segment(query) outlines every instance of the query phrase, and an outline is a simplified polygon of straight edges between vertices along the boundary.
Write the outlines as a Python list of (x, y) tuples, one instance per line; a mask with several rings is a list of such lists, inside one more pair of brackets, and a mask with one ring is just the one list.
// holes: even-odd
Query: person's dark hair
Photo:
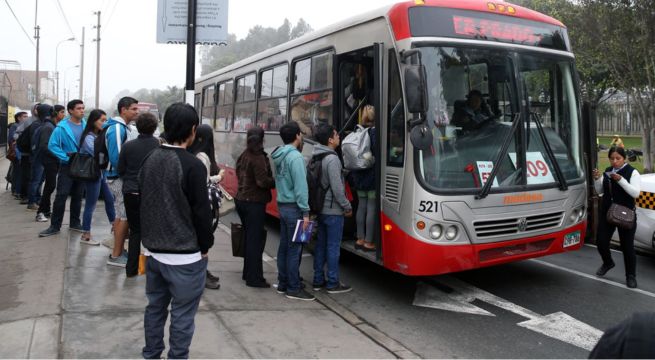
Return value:
[(608, 158), (615, 152), (622, 156), (625, 159), (627, 159), (627, 155), (625, 149), (622, 147), (616, 146), (614, 146), (610, 148), (608, 152)]
[(260, 126), (254, 126), (247, 131), (247, 149), (252, 152), (257, 152), (263, 149), (264, 131)]
[(124, 108), (128, 108), (133, 104), (138, 104), (138, 101), (132, 97), (126, 96), (127, 97), (122, 97), (118, 102), (117, 106), (118, 114), (120, 117), (121, 109)]
[(100, 109), (95, 109), (90, 112), (88, 119), (87, 117), (87, 122), (83, 132), (80, 138), (80, 143), (81, 145), (84, 141), (85, 137), (90, 133), (95, 131), (95, 123), (101, 119), (102, 115), (106, 115), (105, 111), (104, 111)]
[(137, 129), (140, 134), (151, 135), (154, 133), (157, 127), (158, 123), (157, 117), (153, 114), (149, 112), (145, 112), (138, 115), (136, 121), (136, 125)]
[(37, 109), (38, 117), (41, 120), (50, 119), (52, 116), (53, 112), (53, 108), (51, 105), (45, 104), (40, 104)]
[(199, 123), (198, 115), (195, 109), (191, 105), (180, 102), (179, 103), (175, 103), (168, 107), (164, 116), (164, 127), (166, 134), (166, 140), (170, 143), (180, 143), (188, 139), (192, 132), (194, 126), (197, 127)]
[(196, 135), (194, 141), (188, 150), (195, 155), (201, 152), (205, 153), (209, 157), (210, 161), (210, 175), (217, 175), (219, 171), (218, 165), (215, 160), (215, 156), (213, 136), (213, 129), (210, 125), (202, 124), (197, 127), (196, 131)]
[(296, 122), (290, 122), (281, 126), (279, 131), (281, 139), (285, 145), (294, 142), (298, 134), (302, 133), (299, 126)]
[(27, 112), (23, 111), (19, 112), (14, 115), (14, 117), (15, 122), (18, 122), (19, 118), (24, 115), (27, 115)]
[(467, 96), (467, 99), (469, 99), (475, 96), (482, 98), (482, 94), (479, 90), (473, 89), (475, 90), (471, 90)]
[(54, 109), (53, 113), (55, 114), (61, 111), (61, 110), (65, 110), (65, 107), (62, 105), (56, 104), (58, 105), (54, 105)]
[(67, 109), (69, 112), (75, 109), (76, 106), (80, 104), (84, 104), (82, 100), (76, 99), (69, 101), (67, 105)]
[(314, 132), (314, 138), (322, 145), (327, 146), (330, 138), (334, 135), (335, 127), (329, 124), (322, 123), (324, 124), (319, 124), (315, 127)]

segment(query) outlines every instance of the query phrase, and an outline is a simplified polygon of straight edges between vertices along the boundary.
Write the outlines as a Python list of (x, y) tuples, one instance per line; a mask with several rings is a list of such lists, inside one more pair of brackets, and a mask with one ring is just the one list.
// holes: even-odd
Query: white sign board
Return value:
[[(228, 6), (228, 0), (197, 0), (196, 17), (196, 44), (207, 45), (212, 45), (227, 44)], [(187, 40), (188, 16), (188, 0), (158, 0), (157, 19), (157, 43), (180, 44), (185, 44)]]
[[(484, 186), (490, 176), (492, 171), (493, 171), (493, 162), (491, 161), (476, 161), (479, 175), (482, 182), (481, 186)], [(493, 182), (492, 187), (498, 187), (498, 182), (496, 177)]]
[[(526, 152), (527, 183), (528, 185), (535, 184), (551, 183), (555, 181), (551, 171), (545, 160), (541, 152)], [(516, 168), (520, 168), (516, 163), (516, 153), (510, 153), (509, 155)]]

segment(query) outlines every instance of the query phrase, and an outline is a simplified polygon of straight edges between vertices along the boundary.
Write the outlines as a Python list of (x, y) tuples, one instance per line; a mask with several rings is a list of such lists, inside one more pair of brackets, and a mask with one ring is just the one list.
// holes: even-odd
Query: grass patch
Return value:
[[(627, 149), (642, 149), (642, 140), (641, 136), (621, 136), (624, 143), (624, 147)], [(609, 166), (608, 151), (600, 151), (598, 154), (598, 168), (602, 171)], [(629, 163), (643, 175), (644, 171), (642, 160), (643, 160), (640, 156), (637, 161)], [(613, 138), (614, 137), (608, 136), (598, 136), (599, 144), (601, 144), (609, 147)]]

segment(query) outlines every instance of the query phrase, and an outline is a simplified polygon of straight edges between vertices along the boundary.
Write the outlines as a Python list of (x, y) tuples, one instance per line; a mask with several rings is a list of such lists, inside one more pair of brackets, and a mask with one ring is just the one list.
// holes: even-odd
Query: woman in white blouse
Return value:
[[(615, 265), (612, 259), (609, 245), (612, 236), (617, 226), (607, 222), (606, 217), (609, 208), (613, 203), (625, 206), (631, 209), (635, 209), (635, 200), (640, 194), (640, 173), (626, 162), (626, 153), (623, 147), (611, 147), (608, 154), (610, 165), (603, 174), (597, 169), (593, 170), (596, 191), (603, 195), (597, 235), (597, 247), (603, 261), (601, 267), (597, 270), (596, 275), (603, 276)], [(636, 288), (636, 256), (634, 246), (634, 237), (636, 229), (636, 217), (634, 225), (629, 229), (618, 227), (621, 248), (624, 258), (626, 278), (626, 283), (629, 288)]]

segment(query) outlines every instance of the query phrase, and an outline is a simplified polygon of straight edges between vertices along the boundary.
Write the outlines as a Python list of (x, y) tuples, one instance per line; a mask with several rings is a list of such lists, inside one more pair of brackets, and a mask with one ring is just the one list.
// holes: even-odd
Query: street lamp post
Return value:
[[(65, 70), (64, 73), (64, 96), (66, 96), (66, 89), (67, 83), (68, 85), (66, 78), (67, 80), (67, 75), (68, 71), (72, 69), (79, 68), (80, 66), (81, 65), (76, 65), (71, 67), (70, 67)], [(64, 101), (66, 102), (70, 100), (71, 99), (68, 99)], [(69, 91), (70, 93), (70, 89), (69, 87)]]
[(59, 82), (58, 61), (58, 47), (63, 43), (69, 41), (74, 41), (76, 37), (71, 37), (71, 38), (60, 41), (56, 46), (55, 66), (56, 78), (56, 88), (57, 86), (56, 97), (58, 103), (59, 101)]

